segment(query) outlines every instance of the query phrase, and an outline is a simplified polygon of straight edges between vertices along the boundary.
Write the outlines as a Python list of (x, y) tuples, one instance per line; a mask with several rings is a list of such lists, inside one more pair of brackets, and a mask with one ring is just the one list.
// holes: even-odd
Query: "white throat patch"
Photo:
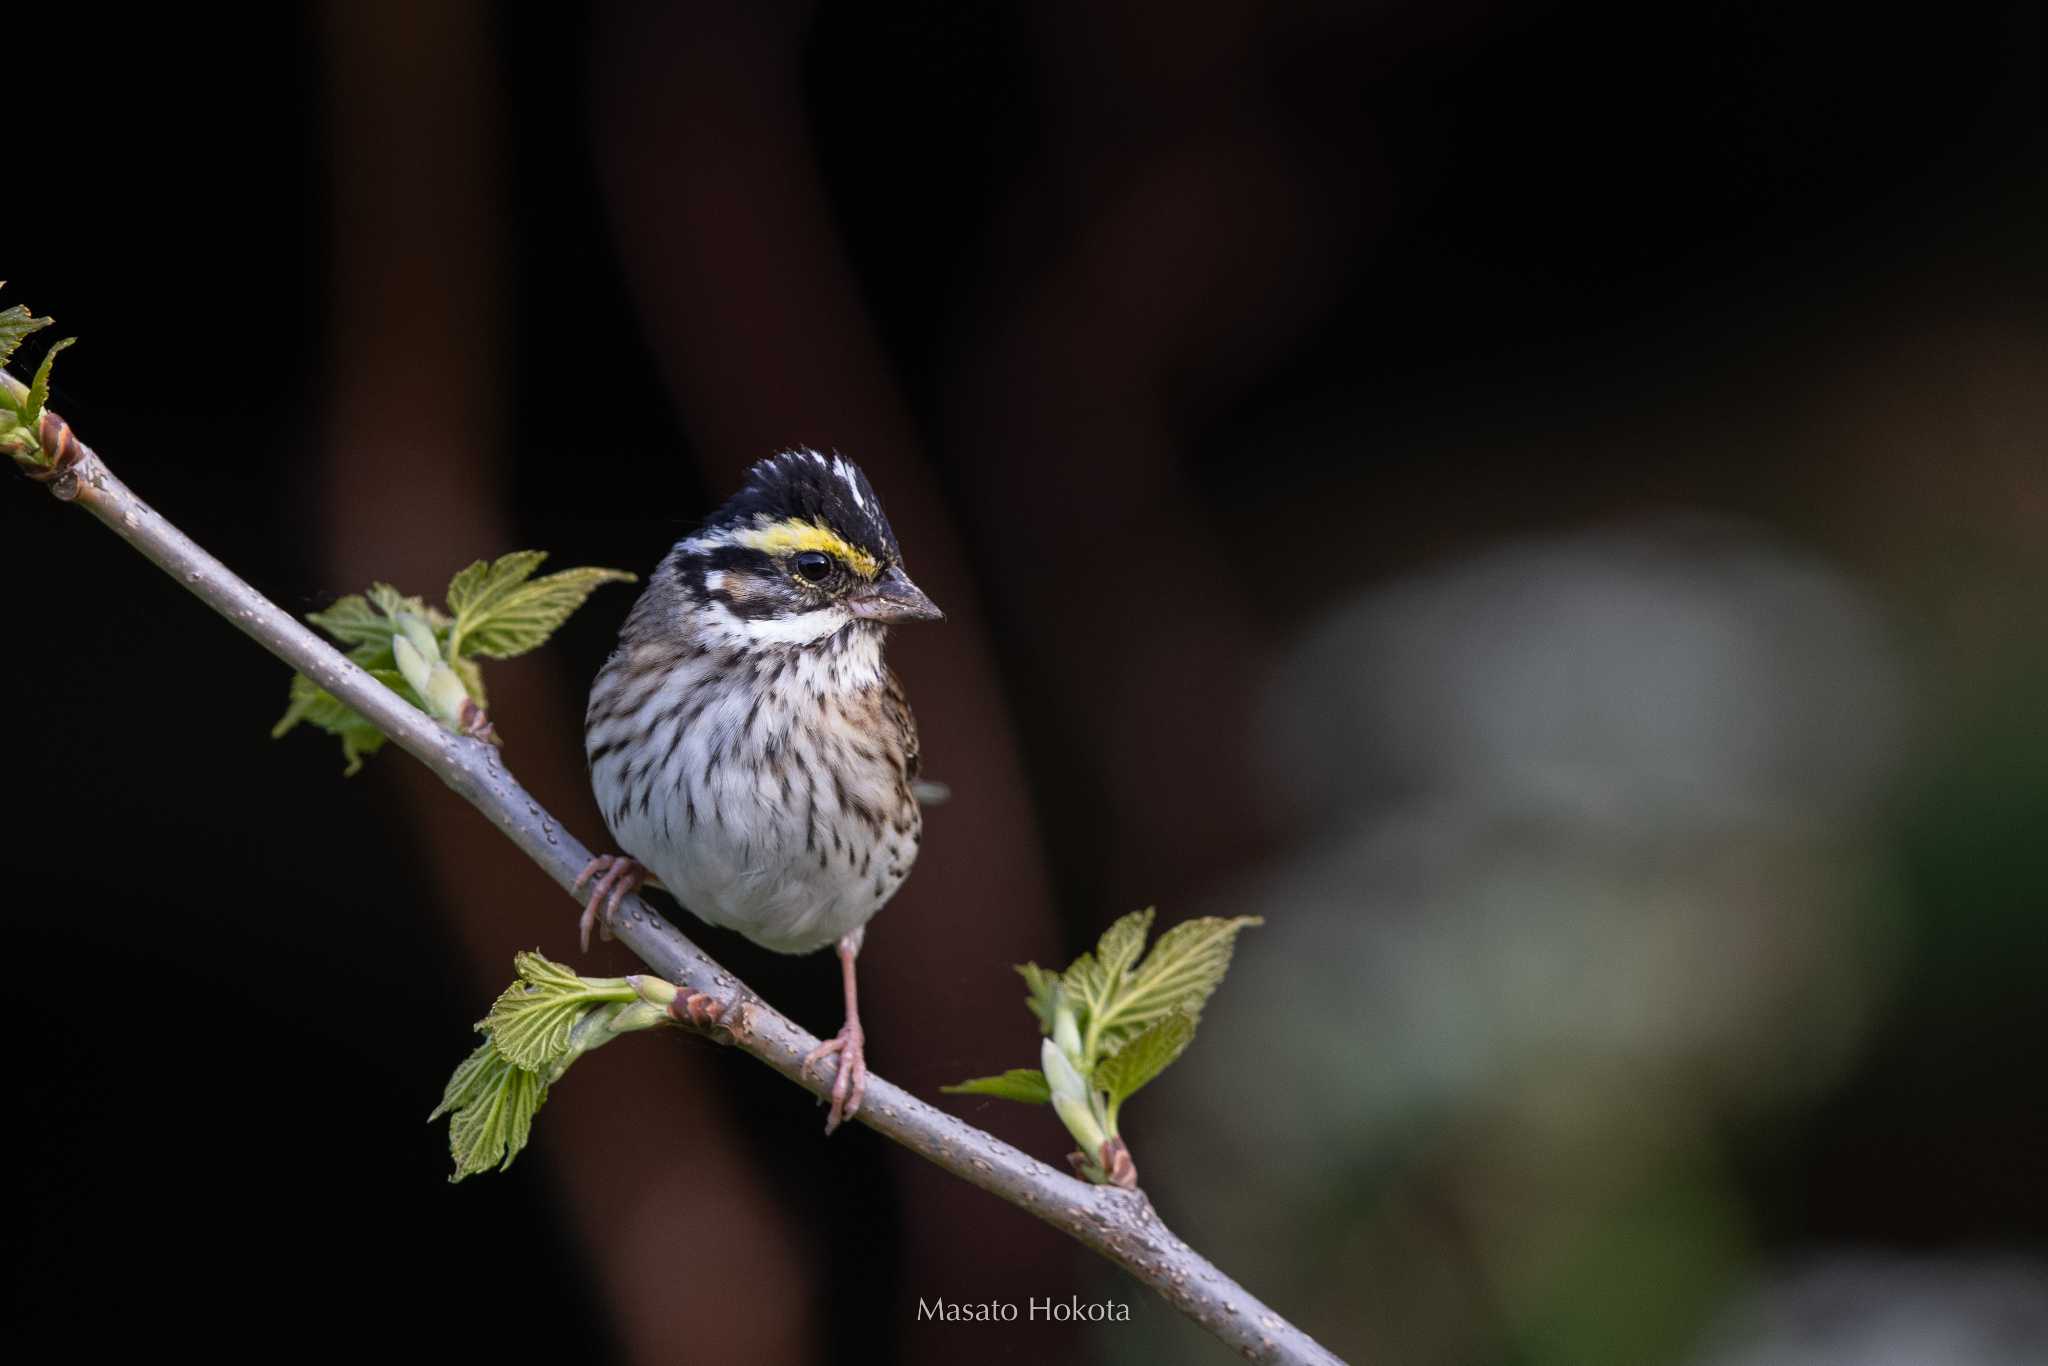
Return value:
[(826, 639), (847, 625), (854, 618), (841, 606), (829, 605), (785, 617), (742, 618), (733, 614), (721, 604), (713, 604), (740, 636), (755, 644), (811, 645)]

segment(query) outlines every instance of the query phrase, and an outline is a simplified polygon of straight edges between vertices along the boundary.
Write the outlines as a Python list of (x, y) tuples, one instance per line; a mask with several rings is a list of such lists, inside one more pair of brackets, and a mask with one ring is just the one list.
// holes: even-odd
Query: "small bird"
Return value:
[(891, 624), (942, 619), (942, 612), (906, 575), (897, 541), (867, 477), (847, 458), (799, 448), (754, 464), (741, 491), (667, 555), (626, 619), (616, 648), (594, 680), (586, 717), (586, 752), (597, 802), (622, 854), (595, 858), (577, 880), (597, 879), (580, 925), (586, 950), (592, 927), (607, 925), (627, 891), (655, 881), (706, 923), (733, 929), (771, 950), (802, 955), (836, 942), (845, 996), (845, 1025), (804, 1060), (839, 1057), (826, 1133), (858, 1113), (866, 1084), (864, 1037), (858, 1016), (855, 965), (867, 923), (903, 884), (917, 855), (922, 835), (917, 728), (901, 685), (882, 659), (885, 633)]

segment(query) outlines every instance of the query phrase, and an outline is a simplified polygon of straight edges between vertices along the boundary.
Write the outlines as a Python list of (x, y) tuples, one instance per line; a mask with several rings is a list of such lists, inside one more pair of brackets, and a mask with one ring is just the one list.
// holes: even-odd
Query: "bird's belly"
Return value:
[(832, 943), (848, 932), (865, 924), (885, 903), (894, 885), (878, 896), (870, 882), (849, 880), (842, 872), (821, 868), (815, 858), (791, 857), (784, 846), (768, 848), (708, 840), (671, 854), (670, 867), (656, 867), (656, 873), (682, 904), (709, 923), (732, 929), (768, 948), (787, 953), (806, 953)]
[(903, 790), (899, 771), (885, 763), (861, 764), (829, 746), (783, 745), (771, 756), (732, 745), (716, 765), (687, 737), (674, 767), (608, 784), (602, 764), (593, 773), (608, 823), (621, 848), (647, 866), (680, 903), (708, 923), (732, 929), (773, 950), (798, 954), (824, 947), (867, 922), (899, 888), (916, 856), (921, 820), (915, 801)]

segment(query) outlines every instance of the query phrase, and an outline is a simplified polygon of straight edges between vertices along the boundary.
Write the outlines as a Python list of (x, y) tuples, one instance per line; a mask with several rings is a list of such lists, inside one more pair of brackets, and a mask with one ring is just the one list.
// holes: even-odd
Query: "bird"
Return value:
[(942, 611), (907, 575), (896, 536), (867, 476), (845, 456), (799, 447), (754, 463), (738, 493), (668, 552), (624, 621), (617, 645), (592, 682), (584, 745), (594, 793), (619, 853), (594, 857), (575, 883), (593, 885), (580, 924), (586, 951), (593, 926), (605, 931), (627, 892), (656, 883), (699, 918), (783, 954), (806, 954), (836, 944), (845, 1006), (844, 1026), (805, 1057), (804, 1071), (836, 1055), (827, 1135), (858, 1113), (868, 1078), (854, 967), (869, 923), (907, 879), (922, 840), (918, 730), (902, 684), (882, 656), (890, 626), (943, 619)]

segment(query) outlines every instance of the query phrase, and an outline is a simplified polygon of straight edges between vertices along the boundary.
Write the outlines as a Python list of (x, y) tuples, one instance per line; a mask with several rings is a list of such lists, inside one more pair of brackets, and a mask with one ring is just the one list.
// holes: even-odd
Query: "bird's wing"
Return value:
[(882, 703), (884, 722), (891, 732), (900, 735), (904, 753), (904, 771), (906, 779), (914, 783), (921, 771), (921, 756), (917, 726), (901, 681), (894, 671), (885, 667), (885, 685)]

